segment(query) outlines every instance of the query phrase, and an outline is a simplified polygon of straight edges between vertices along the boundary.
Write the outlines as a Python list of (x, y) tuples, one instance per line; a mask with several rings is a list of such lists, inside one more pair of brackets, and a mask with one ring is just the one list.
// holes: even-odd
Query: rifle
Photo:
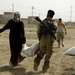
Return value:
[(42, 21), (41, 20), (39, 17), (36, 17), (35, 20), (39, 21), (44, 27), (49, 34), (53, 36), (54, 39), (56, 39), (56, 37), (49, 27), (48, 26), (47, 24), (46, 24)]

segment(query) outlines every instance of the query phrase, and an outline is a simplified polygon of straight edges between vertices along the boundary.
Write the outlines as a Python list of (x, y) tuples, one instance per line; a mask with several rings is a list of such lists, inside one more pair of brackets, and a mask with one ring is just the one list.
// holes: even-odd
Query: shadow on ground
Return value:
[(42, 71), (38, 72), (31, 72), (33, 71), (26, 72), (26, 69), (22, 67), (18, 67), (18, 68), (11, 69), (10, 66), (3, 66), (1, 67), (0, 68), (0, 72), (4, 72), (7, 71), (14, 75), (37, 75), (42, 74)]

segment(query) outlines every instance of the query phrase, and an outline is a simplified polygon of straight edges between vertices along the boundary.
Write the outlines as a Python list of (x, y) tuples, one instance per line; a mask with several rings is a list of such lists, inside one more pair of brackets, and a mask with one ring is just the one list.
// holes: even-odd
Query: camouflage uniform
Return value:
[[(37, 33), (39, 40), (40, 46), (40, 50), (37, 55), (37, 56), (34, 60), (34, 70), (37, 70), (38, 68), (39, 63), (40, 65), (40, 61), (43, 57), (45, 53), (45, 56), (46, 54), (44, 64), (42, 70), (44, 72), (49, 68), (49, 64), (51, 56), (53, 51), (52, 51), (54, 39), (53, 36), (47, 33), (45, 34), (46, 35), (42, 34), (42, 25), (40, 23), (38, 26)], [(50, 21), (48, 21), (54, 23), (54, 21), (52, 20)]]

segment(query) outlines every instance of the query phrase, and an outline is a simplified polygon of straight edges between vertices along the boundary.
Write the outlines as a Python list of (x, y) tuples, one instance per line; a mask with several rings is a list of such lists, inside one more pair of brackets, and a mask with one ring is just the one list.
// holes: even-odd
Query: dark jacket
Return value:
[(24, 26), (23, 22), (19, 21), (21, 22), (17, 22), (13, 21), (13, 19), (9, 20), (7, 24), (1, 29), (0, 28), (0, 32), (2, 32), (6, 30), (6, 29), (10, 29), (9, 37), (10, 45), (11, 50), (13, 48), (14, 49), (18, 48), (21, 49), (22, 45), (22, 43), (26, 43), (25, 33), (24, 30)]

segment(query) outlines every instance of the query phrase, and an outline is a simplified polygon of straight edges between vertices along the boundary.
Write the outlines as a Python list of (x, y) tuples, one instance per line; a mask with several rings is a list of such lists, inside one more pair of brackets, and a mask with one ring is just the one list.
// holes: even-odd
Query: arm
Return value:
[(65, 23), (63, 23), (63, 27), (65, 31), (65, 34), (67, 34), (67, 29), (66, 31)]
[(41, 26), (43, 26), (39, 23), (37, 26), (37, 35), (39, 40), (40, 40), (42, 35), (41, 32)]
[(26, 43), (26, 39), (24, 29), (24, 23), (22, 21), (22, 36), (21, 34), (22, 38), (22, 44), (25, 44)]
[(11, 28), (10, 27), (11, 20), (9, 20), (6, 25), (2, 28), (0, 29), (0, 33), (6, 30), (7, 29)]

